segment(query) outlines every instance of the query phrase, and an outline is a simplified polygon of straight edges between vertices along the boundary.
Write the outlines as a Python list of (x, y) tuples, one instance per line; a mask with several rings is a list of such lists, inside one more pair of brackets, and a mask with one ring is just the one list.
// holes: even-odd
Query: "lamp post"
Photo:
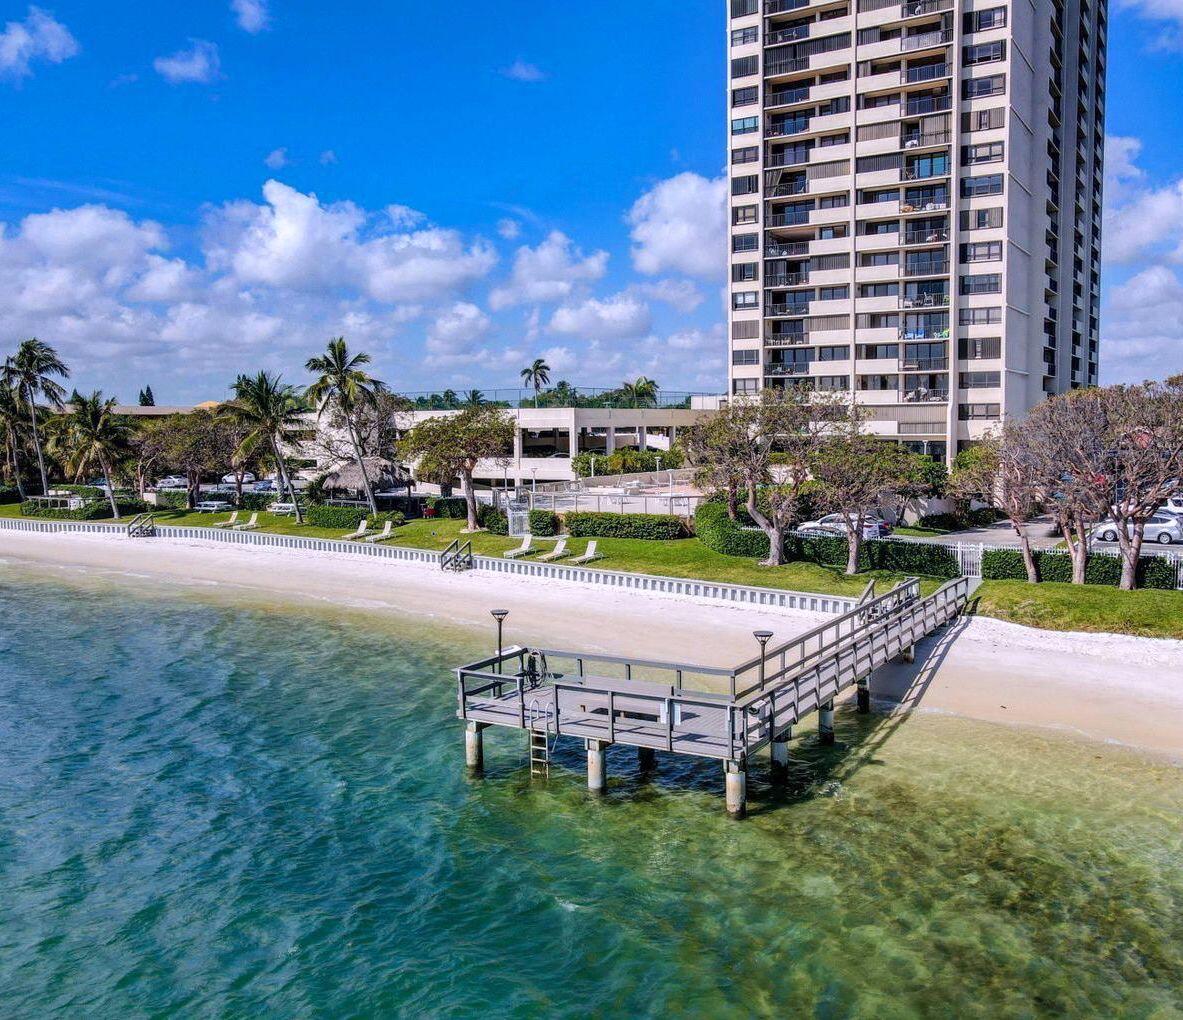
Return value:
[(773, 632), (769, 631), (754, 631), (753, 635), (760, 644), (761, 650), (761, 654), (758, 673), (760, 690), (763, 690), (765, 685), (766, 663), (765, 659), (766, 653), (766, 647), (769, 641), (773, 636)]
[(596, 454), (591, 452), (590, 458), (591, 472), (591, 477), (595, 478), (595, 470)]
[(503, 627), (503, 623), (509, 612), (507, 609), (493, 609), (490, 614), (495, 618), (497, 625), (497, 653), (498, 657), (497, 670), (499, 674), (503, 672), (503, 664), (501, 660), (503, 649), (502, 645)]
[(536, 495), (536, 483), (537, 467), (531, 468), (532, 480), (532, 497)]

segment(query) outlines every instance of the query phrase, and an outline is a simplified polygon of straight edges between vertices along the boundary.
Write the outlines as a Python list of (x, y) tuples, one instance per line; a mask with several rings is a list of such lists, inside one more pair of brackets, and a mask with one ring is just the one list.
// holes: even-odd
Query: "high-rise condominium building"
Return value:
[(807, 381), (819, 390), (852, 391), (868, 409), (871, 429), (921, 452), (950, 457), (1004, 416), (1021, 415), (1046, 395), (1097, 382), (1099, 285), (1106, 24), (1105, 0), (730, 0), (728, 109), (730, 152), (730, 391), (737, 396)]

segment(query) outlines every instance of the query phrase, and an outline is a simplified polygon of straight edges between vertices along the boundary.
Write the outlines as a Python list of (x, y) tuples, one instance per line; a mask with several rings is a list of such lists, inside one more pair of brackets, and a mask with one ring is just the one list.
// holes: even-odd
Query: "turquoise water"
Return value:
[(487, 740), (488, 778), (466, 780), (449, 666), (488, 637), (455, 631), (424, 639), (420, 623), (347, 613), (294, 611), (242, 593), (158, 593), (139, 580), (60, 574), (46, 579), (14, 564), (0, 566), (0, 991), (4, 1017), (255, 1016), (847, 1016), (1174, 1015), (1183, 1008), (1183, 800), (1178, 769), (1096, 746), (929, 715), (898, 721), (839, 715), (839, 750), (823, 751), (808, 737), (795, 744), (793, 789), (778, 796), (753, 776), (753, 816), (741, 824), (724, 818), (718, 767), (661, 759), (654, 777), (640, 777), (626, 748), (610, 751), (613, 790), (601, 803), (587, 800), (577, 747), (547, 784), (527, 779), (524, 742), (507, 733)]

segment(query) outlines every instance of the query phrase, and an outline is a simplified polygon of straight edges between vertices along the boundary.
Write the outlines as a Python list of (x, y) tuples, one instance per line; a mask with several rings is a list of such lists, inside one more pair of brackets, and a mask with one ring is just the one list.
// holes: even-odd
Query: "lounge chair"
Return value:
[(212, 526), (216, 528), (233, 528), (237, 522), (239, 515), (239, 511), (235, 510), (231, 514), (228, 520), (220, 522), (215, 522)]
[(236, 524), (232, 526), (233, 530), (253, 530), (259, 528), (258, 517), (258, 513), (254, 512), (251, 516), (248, 522), (244, 524)]
[(523, 539), (521, 546), (507, 551), (503, 554), (504, 558), (514, 559), (525, 556), (533, 551), (532, 544), (532, 535), (527, 534)]
[(365, 536), (363, 540), (368, 543), (375, 543), (383, 541), (387, 539), (391, 536), (393, 525), (392, 521), (387, 520), (384, 524), (383, 530), (379, 533), (375, 533)]
[(362, 520), (355, 531), (342, 536), (342, 540), (358, 540), (369, 534), (369, 523), (368, 518)]
[(572, 560), (572, 564), (580, 565), (604, 558), (602, 554), (598, 554), (596, 540), (591, 540), (588, 544), (585, 552), (581, 555)]
[(562, 537), (558, 542), (555, 548), (550, 552), (542, 556), (538, 557), (539, 561), (546, 562), (554, 561), (569, 555), (567, 548), (567, 539)]

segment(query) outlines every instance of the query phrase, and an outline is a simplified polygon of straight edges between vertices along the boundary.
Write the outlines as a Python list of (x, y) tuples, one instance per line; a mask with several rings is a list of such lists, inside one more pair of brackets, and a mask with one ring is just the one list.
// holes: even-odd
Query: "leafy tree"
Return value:
[(550, 366), (541, 358), (536, 358), (531, 365), (521, 370), (520, 376), (524, 383), (534, 389), (534, 403), (537, 408), (540, 388), (549, 383)]
[(304, 418), (308, 410), (307, 405), (293, 386), (283, 383), (280, 376), (261, 371), (254, 377), (240, 376), (234, 386), (235, 397), (220, 409), (245, 428), (245, 437), (238, 446), (237, 455), (244, 455), (260, 448), (268, 451), (276, 464), (282, 490), (294, 505), (297, 523), (303, 524), (302, 510), (291, 482), (282, 451), (284, 445), (295, 445), (296, 433), (307, 427)]
[(25, 493), (21, 455), (25, 447), (24, 433), (26, 425), (25, 414), (18, 391), (9, 385), (0, 382), (0, 433), (3, 437), (5, 453), (5, 470), (15, 483), (21, 500), (25, 499)]
[(625, 405), (634, 408), (642, 408), (656, 406), (659, 387), (655, 381), (641, 375), (635, 381), (623, 383), (620, 388), (621, 398)]
[(455, 414), (427, 418), (413, 427), (400, 443), (400, 453), (409, 461), (416, 462), (416, 472), (421, 477), (442, 484), (451, 484), (457, 476), (461, 478), (467, 506), (467, 526), (470, 531), (478, 530), (477, 508), (472, 474), (481, 460), (492, 461), (499, 466), (508, 462), (514, 441), (514, 423), (500, 408), (486, 406), (463, 409)]
[(738, 465), (749, 438), (737, 431), (724, 413), (699, 420), (681, 432), (681, 439), (694, 472), (695, 483), (703, 489), (724, 494), (729, 518), (734, 521), (738, 516), (740, 490), (744, 483), (744, 476)]
[(373, 403), (377, 392), (384, 386), (361, 367), (371, 362), (370, 354), (363, 352), (350, 356), (344, 337), (338, 337), (329, 342), (324, 355), (310, 358), (305, 367), (319, 377), (306, 391), (307, 400), (318, 408), (318, 420), (330, 406), (337, 410), (347, 432), (361, 475), (366, 499), (372, 513), (377, 514), (378, 509), (365, 463), (357, 426), (357, 417), (360, 409)]
[(107, 493), (114, 519), (118, 520), (120, 515), (114, 491), (115, 487), (114, 465), (128, 453), (131, 427), (126, 417), (114, 413), (117, 402), (115, 398), (104, 398), (101, 392), (96, 390), (87, 397), (75, 391), (68, 402), (69, 417), (66, 423), (67, 444), (74, 472), (80, 473), (95, 465), (99, 467), (105, 480)]
[(139, 405), (145, 407), (155, 407), (155, 401), (154, 396), (150, 384), (140, 391), (138, 399)]
[(147, 420), (134, 427), (129, 440), (129, 446), (136, 489), (141, 499), (144, 497), (152, 475), (163, 461), (167, 446), (167, 431), (164, 426), (167, 419)]
[(464, 405), (467, 407), (478, 407), (483, 406), (486, 402), (485, 396), (481, 390), (477, 389), (470, 389), (465, 396)]
[(176, 414), (161, 420), (158, 440), (162, 447), (160, 459), (174, 469), (184, 473), (187, 481), (187, 506), (192, 510), (198, 500), (202, 478), (213, 472), (223, 470), (234, 451), (232, 439), (227, 429), (228, 419), (207, 409), (200, 409), (188, 414)]
[(14, 355), (6, 359), (0, 375), (5, 384), (15, 388), (25, 401), (28, 408), (32, 439), (36, 452), (43, 494), (48, 491), (48, 480), (43, 447), (39, 430), (37, 411), (37, 397), (42, 396), (55, 409), (62, 409), (65, 390), (54, 377), (69, 378), (69, 370), (52, 347), (35, 338), (22, 341)]

